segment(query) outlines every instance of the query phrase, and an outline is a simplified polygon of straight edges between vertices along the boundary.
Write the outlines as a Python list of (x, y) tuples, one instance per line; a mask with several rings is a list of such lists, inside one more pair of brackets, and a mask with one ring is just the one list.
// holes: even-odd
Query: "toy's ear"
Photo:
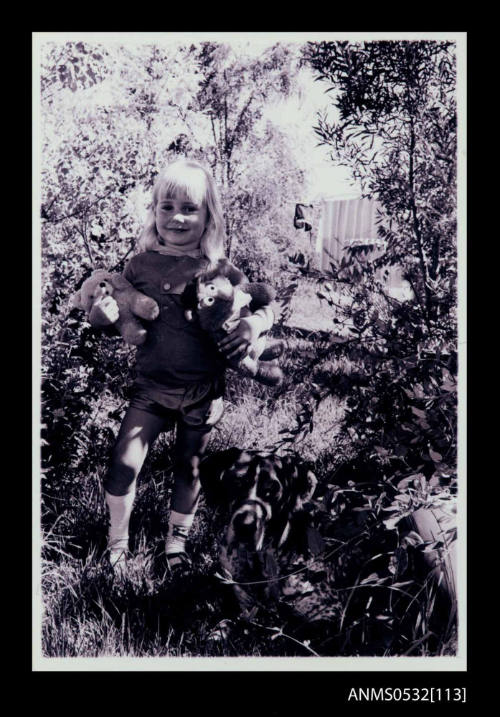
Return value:
[(182, 306), (186, 308), (186, 310), (191, 310), (191, 317), (189, 321), (193, 319), (192, 314), (192, 310), (196, 309), (197, 303), (197, 280), (195, 279), (187, 283), (182, 292), (180, 298)]
[(233, 287), (246, 281), (245, 275), (233, 265), (229, 261), (227, 258), (220, 258), (215, 269), (206, 272), (203, 276), (205, 281), (215, 278), (217, 276), (222, 276), (227, 278)]
[(224, 263), (221, 273), (228, 278), (232, 285), (235, 286), (242, 283), (246, 281), (246, 276), (226, 259), (221, 259), (219, 263)]
[(82, 303), (81, 290), (78, 290), (73, 296), (70, 301), (70, 305), (72, 308), (76, 308), (83, 309), (84, 307)]
[(107, 278), (115, 289), (123, 290), (133, 287), (128, 280), (124, 278), (122, 274), (116, 273), (111, 274), (107, 274)]
[(274, 288), (267, 284), (255, 282), (244, 286), (243, 290), (251, 295), (252, 299), (252, 304), (250, 308), (253, 312), (257, 309), (274, 301), (276, 294)]
[(184, 312), (185, 319), (189, 322), (192, 322), (194, 319), (192, 310), (189, 309)]

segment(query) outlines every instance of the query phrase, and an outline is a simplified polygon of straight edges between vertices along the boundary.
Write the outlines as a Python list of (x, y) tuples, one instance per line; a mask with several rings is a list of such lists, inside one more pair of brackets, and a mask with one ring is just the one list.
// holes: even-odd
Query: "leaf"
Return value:
[(223, 571), (225, 575), (224, 576), (217, 572), (213, 574), (224, 584), (234, 584), (234, 581), (232, 576), (228, 571), (224, 569)]
[(410, 531), (401, 539), (401, 545), (415, 547), (413, 546), (421, 545), (424, 541), (422, 537), (418, 533), (414, 531)]
[(424, 478), (423, 474), (417, 473), (418, 474), (413, 474), (401, 480), (397, 485), (397, 490), (401, 491), (407, 488), (411, 484)]
[(409, 505), (411, 501), (411, 497), (408, 495), (404, 493), (400, 493), (395, 496), (395, 500), (396, 500), (406, 505)]
[(430, 449), (429, 450), (429, 454), (431, 458), (434, 462), (438, 462), (438, 463), (442, 461), (442, 455), (439, 453)]
[(397, 525), (401, 520), (413, 511), (409, 510), (384, 520), (383, 521), (384, 524), (387, 530), (395, 530)]
[(403, 547), (399, 547), (395, 549), (394, 553), (391, 557), (388, 568), (390, 573), (396, 576), (404, 573), (408, 566), (408, 557), (407, 550)]
[(412, 584), (415, 582), (412, 580), (407, 580), (409, 581), (398, 582), (392, 583), (391, 587), (394, 588), (399, 588), (407, 586)]
[(377, 582), (381, 579), (378, 573), (372, 573), (367, 577), (360, 581), (360, 585)]

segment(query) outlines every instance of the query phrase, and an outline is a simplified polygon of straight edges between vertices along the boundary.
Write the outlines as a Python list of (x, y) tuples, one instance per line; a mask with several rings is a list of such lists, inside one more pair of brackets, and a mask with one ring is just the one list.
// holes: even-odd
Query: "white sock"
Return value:
[(135, 489), (122, 496), (115, 496), (105, 491), (105, 499), (108, 506), (110, 518), (110, 524), (108, 534), (108, 547), (112, 550), (128, 550), (129, 527), (129, 523), (135, 497)]
[(171, 510), (169, 520), (169, 525), (165, 548), (166, 554), (185, 552), (185, 544), (195, 516), (195, 514), (184, 514)]

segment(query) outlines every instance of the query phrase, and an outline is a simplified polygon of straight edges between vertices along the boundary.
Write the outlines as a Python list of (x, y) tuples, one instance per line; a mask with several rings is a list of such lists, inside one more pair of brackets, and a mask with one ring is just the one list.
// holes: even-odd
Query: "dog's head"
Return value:
[(228, 509), (226, 537), (228, 549), (239, 546), (258, 551), (265, 545), (281, 546), (286, 540), (290, 527), (290, 519), (312, 495), (316, 486), (316, 477), (297, 456), (279, 457), (273, 454), (230, 449), (210, 457), (200, 465), (200, 476), (209, 497), (220, 502), (225, 502)]

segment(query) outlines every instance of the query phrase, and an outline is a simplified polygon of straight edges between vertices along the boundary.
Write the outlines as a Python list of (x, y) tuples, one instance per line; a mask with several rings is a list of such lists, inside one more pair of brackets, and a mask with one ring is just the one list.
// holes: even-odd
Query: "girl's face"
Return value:
[(179, 247), (188, 246), (194, 246), (198, 247), (208, 222), (208, 211), (205, 201), (198, 202), (191, 199), (183, 192), (177, 191), (174, 196), (165, 196), (158, 201), (155, 211), (156, 226), (159, 236), (168, 244)]

